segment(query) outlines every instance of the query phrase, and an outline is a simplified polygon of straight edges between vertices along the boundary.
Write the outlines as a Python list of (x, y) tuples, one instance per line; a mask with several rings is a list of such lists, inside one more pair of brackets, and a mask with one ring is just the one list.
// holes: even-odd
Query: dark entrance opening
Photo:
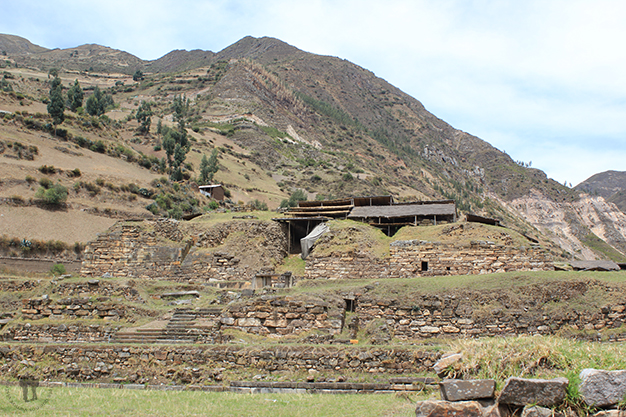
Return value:
[(321, 218), (288, 218), (272, 219), (281, 223), (288, 240), (288, 250), (289, 254), (294, 254), (301, 253), (302, 249), (300, 240), (305, 237), (319, 224), (330, 219), (327, 218)]
[(345, 299), (346, 307), (346, 312), (355, 312), (357, 303), (356, 299)]
[(428, 261), (422, 261), (421, 264), (421, 271), (423, 272), (428, 271)]

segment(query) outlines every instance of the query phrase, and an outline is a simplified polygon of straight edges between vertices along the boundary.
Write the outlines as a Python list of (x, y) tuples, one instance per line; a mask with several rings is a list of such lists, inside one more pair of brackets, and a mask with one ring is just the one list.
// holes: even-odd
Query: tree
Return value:
[(281, 203), (279, 208), (294, 207), (298, 204), (299, 201), (307, 201), (307, 196), (303, 189), (296, 189), (291, 195), (289, 199), (284, 199)]
[(103, 94), (101, 90), (96, 86), (92, 95), (87, 99), (86, 104), (86, 109), (87, 113), (93, 116), (100, 116), (104, 114), (108, 108), (112, 107), (114, 103), (112, 96), (109, 94)]
[(74, 84), (69, 90), (67, 94), (67, 102), (68, 106), (71, 110), (75, 112), (79, 107), (82, 107), (84, 95), (83, 91), (77, 79), (76, 79)]
[(214, 175), (218, 170), (218, 153), (217, 149), (213, 149), (211, 156), (208, 159), (205, 154), (201, 160), (200, 169), (200, 176), (199, 180), (202, 185), (212, 183)]
[(173, 180), (177, 181), (182, 179), (182, 171), (181, 167), (185, 159), (190, 147), (187, 136), (186, 131), (182, 130), (175, 130), (166, 126), (162, 126), (163, 136), (162, 146), (166, 153), (167, 163), (170, 168), (170, 175)]
[(64, 121), (64, 114), (65, 102), (63, 96), (61, 82), (60, 78), (57, 76), (52, 80), (50, 92), (50, 100), (47, 106), (47, 110), (50, 116), (52, 117), (55, 128), (55, 136), (56, 134), (56, 126)]
[(188, 112), (189, 108), (189, 100), (184, 98), (183, 96), (176, 96), (173, 101), (172, 108), (174, 112), (174, 119), (178, 124), (181, 131), (185, 129), (185, 118)]
[(141, 70), (137, 69), (133, 76), (133, 81), (140, 81), (144, 79), (144, 75)]
[(140, 125), (138, 131), (144, 134), (149, 133), (150, 129), (151, 121), (151, 117), (153, 113), (151, 109), (151, 104), (145, 101), (142, 101), (138, 109), (136, 114), (136, 118)]

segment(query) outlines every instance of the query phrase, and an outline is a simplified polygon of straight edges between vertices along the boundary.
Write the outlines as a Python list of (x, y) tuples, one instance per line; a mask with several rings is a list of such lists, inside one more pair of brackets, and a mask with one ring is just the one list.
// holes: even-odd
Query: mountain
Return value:
[(598, 195), (604, 198), (606, 201), (614, 203), (621, 211), (626, 212), (626, 172), (622, 171), (606, 171), (601, 173), (596, 174), (577, 185), (575, 189), (591, 195)]
[(24, 38), (17, 36), (0, 34), (0, 51), (2, 55), (25, 55), (41, 53), (48, 51), (48, 49), (32, 44), (30, 41)]
[[(218, 150), (220, 165), (215, 178), (232, 192), (232, 200), (244, 203), (258, 201), (275, 207), (297, 189), (307, 190), (309, 198), (333, 198), (360, 195), (392, 194), (400, 201), (449, 198), (456, 200), (459, 210), (502, 219), (503, 223), (546, 245), (556, 257), (625, 259), (626, 247), (626, 216), (616, 206), (548, 179), (542, 171), (524, 166), (481, 139), (454, 128), (426, 110), (420, 102), (369, 71), (341, 58), (306, 53), (277, 39), (246, 37), (219, 52), (175, 50), (154, 61), (143, 61), (127, 53), (96, 45), (26, 54), (8, 53), (8, 59), (19, 66), (6, 71), (17, 78), (23, 65), (43, 76), (6, 80), (14, 89), (0, 97), (0, 110), (46, 113), (43, 104), (49, 88), (45, 75), (50, 68), (57, 68), (66, 87), (77, 77), (88, 95), (96, 85), (113, 95), (116, 106), (94, 129), (93, 120), (74, 114), (63, 125), (71, 136), (102, 142), (107, 158), (125, 156), (125, 163), (150, 160), (150, 170), (136, 171), (134, 167), (105, 172), (109, 179), (96, 178), (104, 173), (84, 164), (85, 176), (116, 187), (130, 180), (125, 175), (140, 176), (153, 187), (155, 195), (161, 193), (154, 182), (164, 173), (156, 162), (165, 155), (155, 128), (156, 120), (173, 127), (174, 99), (182, 97), (189, 100), (184, 120), (192, 140), (184, 175), (197, 178), (201, 155)], [(9, 133), (49, 149), (35, 159), (58, 152), (51, 140), (25, 135), (30, 122), (13, 120), (1, 126)], [(79, 193), (85, 206), (93, 207), (115, 201), (119, 212), (147, 213), (139, 201), (98, 200)], [(132, 119), (142, 101), (152, 102), (153, 122), (150, 134), (137, 134), (137, 122)], [(168, 203), (158, 201), (160, 209), (178, 217), (176, 196)], [(144, 81), (134, 82), (129, 76), (139, 69), (145, 73)], [(73, 161), (102, 157), (82, 151)], [(30, 98), (19, 100), (15, 93), (19, 89)]]

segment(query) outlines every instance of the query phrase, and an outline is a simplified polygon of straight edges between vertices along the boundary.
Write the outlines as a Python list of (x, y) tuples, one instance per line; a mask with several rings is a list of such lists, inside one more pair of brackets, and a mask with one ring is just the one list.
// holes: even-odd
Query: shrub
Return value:
[(29, 185), (35, 182), (36, 180), (35, 178), (29, 175), (27, 175), (25, 179), (26, 181)]
[(94, 196), (100, 193), (101, 190), (100, 187), (92, 183), (82, 183), (82, 186), (89, 192), (91, 196)]
[(90, 146), (90, 150), (100, 153), (105, 153), (106, 151), (106, 145), (100, 140), (99, 140), (94, 143), (94, 144)]
[(50, 205), (59, 205), (63, 203), (67, 200), (67, 194), (68, 196), (67, 188), (60, 184), (57, 184), (52, 187), (47, 189), (44, 187), (40, 187), (38, 191), (36, 192), (35, 197)]
[(58, 171), (57, 170), (54, 166), (43, 165), (37, 169), (44, 174), (54, 174)]
[(18, 195), (12, 195), (10, 198), (11, 202), (14, 204), (19, 205), (23, 205), (24, 203), (24, 199), (22, 196)]
[(57, 263), (59, 264), (55, 264), (51, 267), (50, 272), (53, 275), (62, 275), (66, 274), (66, 269), (63, 264)]
[(73, 169), (75, 170), (70, 171), (67, 173), (68, 177), (73, 178), (79, 177), (82, 175), (81, 171), (77, 168)]
[(211, 200), (208, 205), (211, 210), (215, 210), (220, 207), (219, 206), (218, 202), (214, 200)]
[(268, 209), (267, 203), (261, 201), (257, 199), (253, 199), (249, 204), (249, 206), (254, 210), (265, 211), (269, 210)]
[(53, 182), (49, 179), (45, 177), (44, 177), (39, 180), (39, 184), (46, 189), (50, 189), (53, 184)]

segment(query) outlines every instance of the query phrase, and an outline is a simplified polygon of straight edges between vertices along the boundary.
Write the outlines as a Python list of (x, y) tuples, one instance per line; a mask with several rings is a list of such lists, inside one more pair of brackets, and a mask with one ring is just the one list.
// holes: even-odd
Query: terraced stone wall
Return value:
[(452, 245), (439, 243), (415, 241), (396, 241), (391, 244), (389, 258), (379, 259), (363, 254), (346, 254), (328, 257), (316, 257), (314, 251), (307, 260), (305, 274), (308, 279), (369, 279), (392, 278), (409, 278), (423, 276), (459, 275), (481, 274), (511, 271), (525, 271), (552, 270), (554, 266), (540, 247), (515, 247), (478, 242), (467, 245)]

